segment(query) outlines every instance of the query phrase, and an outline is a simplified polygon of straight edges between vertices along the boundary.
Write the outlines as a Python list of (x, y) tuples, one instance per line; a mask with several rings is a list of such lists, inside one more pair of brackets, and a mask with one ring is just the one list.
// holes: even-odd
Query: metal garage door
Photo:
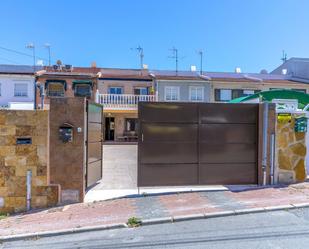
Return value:
[(138, 186), (194, 185), (205, 184), (257, 184), (258, 173), (257, 169), (258, 159), (258, 118), (259, 104), (253, 104), (182, 103), (181, 103), (139, 103), (139, 118), (140, 122), (139, 131), (138, 158)]
[(102, 178), (102, 156), (103, 150), (102, 152), (103, 146), (103, 109), (102, 105), (101, 105), (87, 101), (87, 128), (86, 151), (86, 188), (92, 185)]

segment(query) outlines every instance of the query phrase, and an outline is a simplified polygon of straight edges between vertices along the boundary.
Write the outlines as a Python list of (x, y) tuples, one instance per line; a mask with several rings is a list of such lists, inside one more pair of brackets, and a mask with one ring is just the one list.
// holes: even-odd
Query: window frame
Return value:
[[(168, 102), (179, 101), (180, 101), (180, 87), (178, 86), (165, 86), (164, 89), (164, 100)], [(176, 91), (177, 99), (167, 99), (167, 89), (170, 89), (168, 88), (172, 89), (176, 89)], [(172, 91), (171, 92), (172, 94)]]
[[(113, 94), (118, 95), (123, 94), (124, 90), (122, 86), (109, 86), (108, 89), (108, 94)], [(109, 92), (112, 91), (110, 90), (114, 88), (115, 89), (120, 89), (121, 91), (121, 93), (113, 93)]]
[[(62, 83), (56, 82), (49, 82), (48, 87), (47, 85), (46, 93), (48, 97), (64, 97), (65, 95), (65, 87)], [(56, 84), (62, 86), (63, 90), (63, 94), (59, 95), (50, 95), (50, 86), (54, 84)]]
[[(87, 84), (76, 84), (74, 87), (74, 96), (79, 97), (91, 97), (92, 95), (92, 90), (91, 85)], [(89, 91), (89, 94), (84, 95), (82, 94), (78, 94), (77, 91), (79, 87), (88, 87)]]
[[(189, 86), (189, 100), (193, 102), (203, 102), (204, 100), (204, 95), (205, 87), (203, 86), (197, 86), (191, 85), (193, 86)], [(194, 88), (196, 89), (194, 90), (199, 89), (200, 89), (202, 94), (201, 96), (201, 100), (196, 99), (198, 98), (194, 99), (192, 99), (192, 93)], [(198, 95), (196, 90), (196, 97), (199, 96)]]
[[(20, 98), (24, 97), (28, 97), (29, 96), (28, 91), (28, 83), (14, 83), (14, 97), (22, 97)], [(18, 93), (16, 87), (18, 86), (16, 85), (21, 85), (26, 86), (26, 89), (25, 93), (27, 94), (23, 95), (25, 94), (16, 94)], [(22, 91), (19, 90), (19, 92), (23, 93), (22, 92)]]
[[(215, 88), (217, 89), (214, 89), (215, 96), (213, 97), (215, 97), (215, 101), (220, 102), (227, 102), (231, 100), (232, 100), (232, 89), (219, 88)], [(230, 91), (230, 100), (222, 100), (221, 97), (221, 92), (222, 90), (226, 91)], [(219, 90), (219, 99), (217, 99), (217, 93)]]
[[(134, 95), (145, 95), (149, 95), (149, 91), (148, 87), (134, 87), (133, 91), (134, 93)], [(135, 91), (136, 90), (142, 90), (140, 89), (146, 90), (146, 94), (136, 94)]]
[[(125, 127), (124, 132), (136, 132), (137, 134), (138, 128), (138, 118), (125, 118)], [(134, 121), (134, 130), (128, 130), (127, 127), (127, 122), (129, 121)]]

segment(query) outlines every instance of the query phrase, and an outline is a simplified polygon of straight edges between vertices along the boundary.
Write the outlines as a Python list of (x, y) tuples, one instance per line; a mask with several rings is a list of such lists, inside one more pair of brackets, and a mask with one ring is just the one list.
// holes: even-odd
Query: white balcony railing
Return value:
[(122, 94), (98, 94), (97, 97), (97, 102), (101, 104), (102, 104), (105, 109), (118, 110), (123, 110), (121, 109), (130, 110), (136, 110), (137, 108), (138, 102), (143, 101), (148, 102), (152, 102), (156, 101), (156, 96), (154, 95), (142, 95)]

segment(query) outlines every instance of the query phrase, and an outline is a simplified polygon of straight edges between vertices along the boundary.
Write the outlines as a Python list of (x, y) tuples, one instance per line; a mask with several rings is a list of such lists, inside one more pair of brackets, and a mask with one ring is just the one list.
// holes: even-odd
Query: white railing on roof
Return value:
[(156, 95), (143, 95), (123, 94), (98, 94), (96, 97), (97, 102), (103, 105), (104, 108), (114, 110), (119, 110), (123, 109), (128, 110), (133, 110), (137, 109), (138, 102), (153, 102), (157, 100)]

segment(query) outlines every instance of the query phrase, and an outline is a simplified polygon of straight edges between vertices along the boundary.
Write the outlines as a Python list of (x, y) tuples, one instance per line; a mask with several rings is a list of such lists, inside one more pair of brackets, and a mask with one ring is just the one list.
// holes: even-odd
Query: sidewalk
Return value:
[(256, 208), (275, 207), (279, 207), (285, 205), (290, 205), (309, 204), (309, 183), (303, 183), (282, 187), (248, 189), (230, 188), (230, 191), (221, 191), (199, 192), (172, 194), (158, 195), (130, 198), (125, 198), (100, 202), (75, 204), (43, 210), (32, 211), (32, 212), (13, 216), (0, 220), (0, 236), (6, 236), (30, 233), (49, 232), (60, 230), (69, 229), (126, 223), (129, 218), (134, 216), (144, 220), (161, 218), (174, 217), (204, 214), (209, 215), (219, 212), (241, 210), (248, 212), (256, 210)]

